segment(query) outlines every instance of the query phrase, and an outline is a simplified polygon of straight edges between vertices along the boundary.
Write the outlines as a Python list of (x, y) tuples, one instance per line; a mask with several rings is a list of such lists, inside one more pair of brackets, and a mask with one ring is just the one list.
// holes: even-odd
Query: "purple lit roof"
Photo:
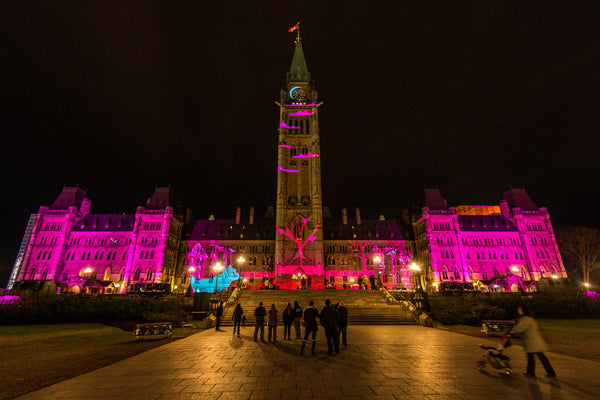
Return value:
[(148, 199), (146, 207), (148, 209), (158, 210), (163, 209), (173, 204), (173, 193), (170, 188), (166, 187), (157, 187), (154, 192), (150, 199)]
[(534, 203), (525, 190), (526, 189), (518, 188), (516, 189), (510, 189), (504, 193), (504, 198), (507, 202), (511, 208), (514, 207), (518, 207), (522, 210), (529, 211), (538, 211), (539, 209)]
[(434, 210), (444, 210), (448, 209), (447, 203), (440, 193), (439, 189), (425, 189), (425, 207)]
[[(235, 220), (198, 220), (188, 240), (275, 240), (275, 225), (273, 220), (255, 220), (253, 224), (249, 224), (247, 219), (242, 219), (240, 224), (236, 226)], [(243, 232), (243, 238), (240, 237)]]
[(135, 214), (87, 214), (85, 217), (78, 219), (73, 228), (73, 231), (132, 231), (135, 223)]
[[(325, 220), (323, 231), (323, 240), (404, 240), (405, 238), (398, 226), (394, 220), (361, 220), (361, 225), (358, 225), (349, 219), (347, 225), (344, 225), (341, 220)], [(356, 233), (356, 238), (353, 237)]]
[(474, 215), (458, 215), (458, 221), (461, 231), (517, 231), (516, 226), (508, 219), (502, 215), (488, 215), (484, 216)]
[(64, 187), (62, 191), (56, 199), (49, 208), (52, 210), (67, 210), (71, 206), (79, 206), (82, 202), (86, 195), (86, 191), (76, 187)]

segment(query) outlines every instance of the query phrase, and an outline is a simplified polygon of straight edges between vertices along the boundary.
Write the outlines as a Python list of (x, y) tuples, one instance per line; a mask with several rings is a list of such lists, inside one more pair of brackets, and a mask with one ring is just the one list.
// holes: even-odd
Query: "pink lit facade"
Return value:
[(177, 252), (181, 235), (182, 223), (173, 213), (173, 209), (169, 204), (170, 188), (157, 188), (145, 207), (139, 206), (134, 214), (90, 214), (91, 200), (85, 197), (86, 192), (78, 188), (66, 187), (50, 207), (42, 206), (37, 213), (31, 231), (27, 233), (22, 258), (18, 259), (13, 270), (14, 282), (29, 280), (54, 280), (63, 291), (101, 293), (119, 293), (152, 290), (161, 286), (174, 286), (180, 277), (175, 274)]
[(416, 239), (418, 258), (422, 262), (423, 272), (416, 278), (419, 283), (430, 290), (435, 290), (442, 282), (470, 282), (489, 290), (517, 291), (519, 286), (526, 291), (542, 278), (567, 277), (547, 209), (542, 207), (538, 208), (523, 189), (512, 189), (506, 192), (497, 206), (469, 206), (449, 207), (437, 189), (426, 189), (425, 194), (425, 205), (413, 223)]

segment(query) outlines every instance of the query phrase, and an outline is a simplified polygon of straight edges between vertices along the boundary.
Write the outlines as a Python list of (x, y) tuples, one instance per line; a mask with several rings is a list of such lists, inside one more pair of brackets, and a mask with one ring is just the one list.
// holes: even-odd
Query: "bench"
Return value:
[(492, 333), (499, 332), (503, 333), (511, 329), (515, 326), (515, 321), (511, 320), (483, 320), (481, 327), (481, 332), (486, 335), (490, 335)]
[(165, 338), (171, 337), (173, 332), (173, 326), (172, 322), (157, 322), (155, 323), (149, 323), (137, 324), (135, 325), (134, 334), (135, 340), (138, 341), (143, 340), (144, 337), (149, 336), (162, 336), (163, 340)]

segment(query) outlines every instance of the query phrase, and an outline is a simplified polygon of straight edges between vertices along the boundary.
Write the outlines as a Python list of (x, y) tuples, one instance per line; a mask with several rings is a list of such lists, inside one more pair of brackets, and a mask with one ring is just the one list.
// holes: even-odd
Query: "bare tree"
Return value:
[(568, 227), (560, 229), (557, 234), (557, 240), (560, 248), (564, 256), (577, 268), (581, 270), (582, 275), (584, 282), (589, 282), (590, 276), (590, 272), (600, 268), (600, 233), (598, 229), (581, 226), (576, 227)]

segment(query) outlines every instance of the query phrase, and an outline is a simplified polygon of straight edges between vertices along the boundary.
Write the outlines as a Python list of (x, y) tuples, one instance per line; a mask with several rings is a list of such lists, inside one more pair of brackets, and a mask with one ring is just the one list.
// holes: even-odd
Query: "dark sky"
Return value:
[(411, 192), (438, 186), (451, 205), (496, 203), (509, 187), (525, 187), (536, 203), (549, 208), (555, 227), (582, 224), (599, 227), (600, 129), (600, 7), (598, 1), (495, 1), (447, 2), (337, 1), (155, 2), (109, 1), (53, 2), (13, 0), (0, 2), (1, 199), (0, 286), (6, 282), (30, 213), (52, 202), (64, 184), (82, 186), (92, 200), (92, 212), (132, 212), (148, 198), (157, 183), (183, 191), (197, 218), (232, 218), (238, 205), (246, 216), (251, 205), (261, 214), (275, 199), (278, 112), (274, 104), (291, 61), (294, 35), (286, 30), (300, 20), (306, 59), (324, 105), (320, 108), (323, 199), (337, 215), (341, 206), (360, 206), (364, 217), (399, 216)]

